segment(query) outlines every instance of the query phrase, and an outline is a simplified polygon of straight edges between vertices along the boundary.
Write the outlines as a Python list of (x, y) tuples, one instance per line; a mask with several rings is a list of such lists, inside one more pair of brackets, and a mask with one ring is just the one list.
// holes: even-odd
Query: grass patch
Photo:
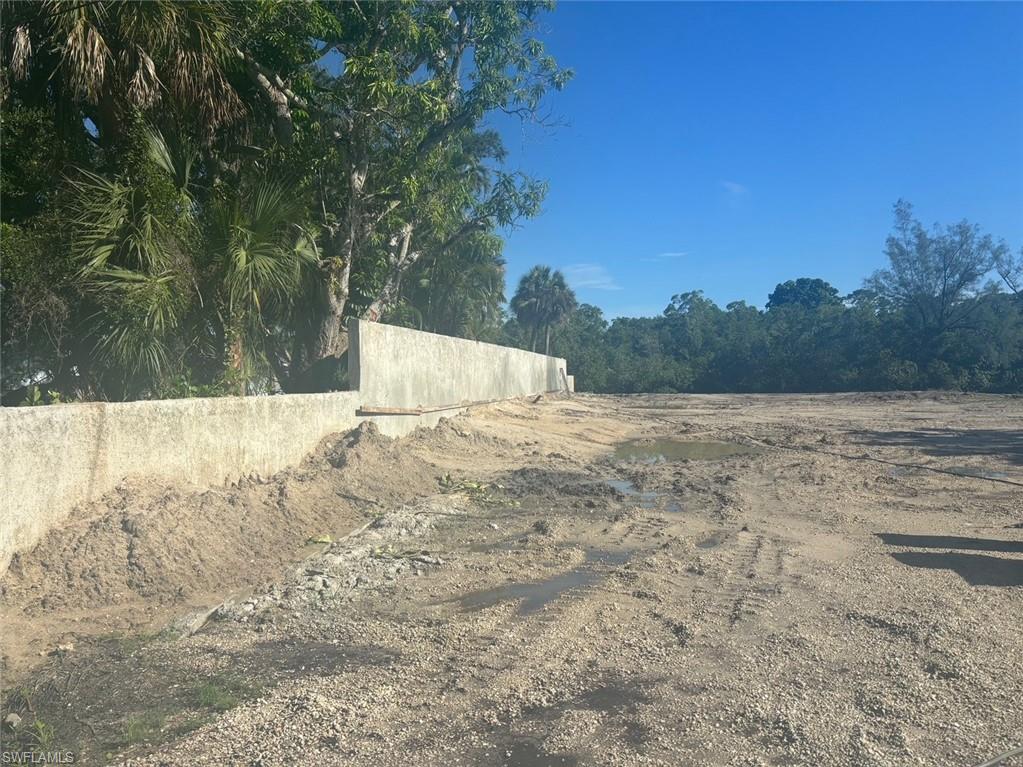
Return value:
[(163, 730), (167, 718), (163, 713), (155, 712), (148, 712), (142, 714), (129, 717), (126, 724), (123, 741), (126, 746), (133, 746), (157, 740)]
[(244, 700), (255, 696), (260, 691), (258, 687), (236, 677), (225, 675), (221, 675), (210, 679), (194, 688), (194, 697), (197, 708), (218, 712), (223, 712), (235, 707)]
[(207, 683), (197, 687), (197, 703), (199, 707), (209, 709), (220, 712), (229, 710), (237, 705), (239, 701), (236, 695), (230, 691), (216, 684), (211, 683)]

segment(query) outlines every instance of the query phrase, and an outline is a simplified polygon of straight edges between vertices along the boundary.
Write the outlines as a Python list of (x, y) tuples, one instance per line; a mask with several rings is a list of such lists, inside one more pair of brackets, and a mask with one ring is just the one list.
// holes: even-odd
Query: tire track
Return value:
[(767, 606), (769, 596), (752, 583), (764, 574), (767, 562), (766, 549), (771, 546), (765, 536), (743, 530), (729, 538), (735, 543), (729, 547), (723, 563), (724, 574), (714, 589), (704, 586), (698, 587), (697, 592), (704, 591), (708, 601), (699, 616), (701, 624), (690, 645), (700, 647), (709, 647), (715, 635), (722, 631), (732, 630), (740, 623), (753, 617)]

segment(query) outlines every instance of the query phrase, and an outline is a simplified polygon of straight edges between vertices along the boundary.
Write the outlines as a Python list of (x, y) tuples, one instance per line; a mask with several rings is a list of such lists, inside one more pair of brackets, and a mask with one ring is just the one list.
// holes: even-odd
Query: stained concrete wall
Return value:
[(393, 407), (441, 406), (526, 395), (563, 388), (558, 378), (565, 362), (512, 349), (359, 321), (352, 329), (353, 348), (349, 351), (351, 382), (365, 383), (365, 390), (318, 394), (53, 405), (44, 407), (0, 408), (0, 573), (5, 571), (13, 553), (33, 547), (50, 528), (67, 519), (79, 505), (97, 499), (130, 477), (142, 477), (179, 486), (201, 487), (225, 483), (255, 472), (263, 477), (299, 463), (325, 436), (354, 429), (363, 420), (373, 420), (386, 435), (401, 436), (420, 426), (431, 426), (458, 410), (422, 415), (359, 417), (360, 406)]
[(378, 323), (357, 322), (351, 329), (350, 366), (349, 374), (352, 387), (360, 390), (364, 405), (412, 408), (439, 406), (516, 397), (526, 394), (566, 389), (566, 360), (507, 347), (427, 333)]

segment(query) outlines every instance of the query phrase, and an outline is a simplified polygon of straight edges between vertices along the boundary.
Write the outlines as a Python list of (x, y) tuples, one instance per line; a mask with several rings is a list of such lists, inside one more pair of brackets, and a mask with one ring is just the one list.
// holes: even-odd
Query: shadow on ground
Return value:
[(897, 552), (890, 555), (900, 563), (913, 567), (932, 569), (945, 569), (954, 571), (972, 586), (996, 586), (1000, 587), (1023, 586), (1023, 560), (1014, 560), (986, 555), (972, 554), (925, 552)]
[(855, 432), (851, 435), (853, 440), (861, 444), (882, 447), (898, 447), (917, 450), (927, 455), (938, 457), (996, 457), (1016, 465), (1023, 465), (1023, 432), (1010, 430), (984, 429), (963, 430), (945, 429), (920, 429), (909, 431), (865, 431)]
[(886, 544), (896, 546), (928, 548), (956, 549), (1013, 553), (1023, 553), (1023, 541), (1007, 541), (992, 539), (952, 536), (899, 534), (891, 533), (878, 533), (877, 536)]

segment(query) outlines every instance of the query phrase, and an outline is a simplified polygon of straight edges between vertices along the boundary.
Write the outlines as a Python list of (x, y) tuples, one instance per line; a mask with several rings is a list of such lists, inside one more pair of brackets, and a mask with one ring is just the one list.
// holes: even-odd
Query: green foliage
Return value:
[(28, 387), (28, 392), (25, 399), (21, 404), (25, 406), (37, 406), (49, 404), (60, 404), (62, 400), (60, 393), (50, 390), (45, 390), (35, 384)]
[(503, 316), (505, 270), (501, 255), (502, 241), (492, 234), (479, 234), (467, 238), (446, 249), (426, 254), (411, 268), (403, 283), (402, 301), (387, 317), (388, 321), (427, 331), (482, 340), (495, 340), (500, 333)]
[(45, 753), (53, 750), (55, 743), (55, 734), (52, 725), (36, 717), (27, 729), (24, 736), (29, 745), (36, 751)]
[[(552, 354), (567, 357), (580, 391), (615, 392), (820, 392), (933, 388), (998, 392), (1023, 391), (1023, 312), (1016, 298), (1003, 293), (973, 297), (974, 325), (946, 334), (940, 359), (931, 359), (913, 343), (913, 330), (901, 309), (880, 312), (848, 302), (809, 309), (794, 304), (763, 311), (737, 303), (724, 310), (702, 298), (673, 301), (661, 318), (618, 318), (608, 325), (597, 308), (585, 304), (570, 316), (552, 344)], [(511, 323), (506, 328), (506, 340), (528, 349), (528, 343)], [(679, 303), (690, 305), (688, 311), (678, 311)]]
[(340, 381), (330, 368), (346, 350), (346, 318), (387, 316), (432, 329), (494, 339), (499, 333), (503, 295), (501, 243), (495, 231), (538, 213), (547, 185), (501, 167), (506, 155), (497, 134), (482, 127), (494, 109), (534, 119), (547, 92), (562, 88), (569, 78), (532, 35), (548, 3), (325, 2), (292, 3), (160, 0), (3, 2), (3, 228), (2, 318), (5, 402), (23, 400), (28, 381), (82, 400), (327, 388)]
[(166, 723), (166, 716), (157, 712), (149, 712), (144, 714), (136, 715), (129, 717), (125, 725), (123, 740), (125, 745), (132, 746), (153, 741), (158, 738)]
[(258, 687), (232, 675), (218, 675), (194, 687), (193, 694), (196, 707), (217, 712), (223, 712), (235, 707), (243, 700), (253, 697), (259, 693)]
[(238, 704), (238, 699), (234, 694), (214, 684), (204, 684), (198, 688), (196, 695), (198, 705), (203, 708), (207, 708), (215, 711), (222, 712), (234, 707)]
[[(598, 308), (584, 305), (570, 314), (552, 344), (552, 353), (568, 358), (579, 390), (603, 392), (817, 392), (930, 388), (995, 392), (1023, 392), (1023, 305), (1018, 294), (1001, 292), (983, 282), (993, 267), (1011, 290), (1019, 268), (1006, 247), (967, 223), (928, 232), (911, 218), (908, 204), (896, 205), (896, 226), (886, 248), (891, 266), (868, 279), (864, 288), (842, 298), (823, 279), (801, 278), (779, 284), (770, 296), (766, 312), (738, 301), (721, 309), (699, 291), (676, 294), (659, 318), (618, 318), (608, 325)], [(505, 326), (505, 340), (528, 349), (532, 345), (527, 312)]]
[(568, 286), (562, 273), (545, 266), (536, 266), (523, 276), (511, 301), (511, 307), (520, 326), (529, 330), (530, 349), (536, 352), (537, 342), (542, 332), (545, 339), (544, 352), (550, 352), (551, 329), (563, 321), (577, 306), (577, 301), (573, 292)]
[(806, 309), (815, 309), (821, 306), (839, 304), (838, 290), (823, 280), (819, 279), (801, 278), (779, 284), (774, 291), (769, 295), (767, 305), (768, 310), (787, 305), (798, 305)]

